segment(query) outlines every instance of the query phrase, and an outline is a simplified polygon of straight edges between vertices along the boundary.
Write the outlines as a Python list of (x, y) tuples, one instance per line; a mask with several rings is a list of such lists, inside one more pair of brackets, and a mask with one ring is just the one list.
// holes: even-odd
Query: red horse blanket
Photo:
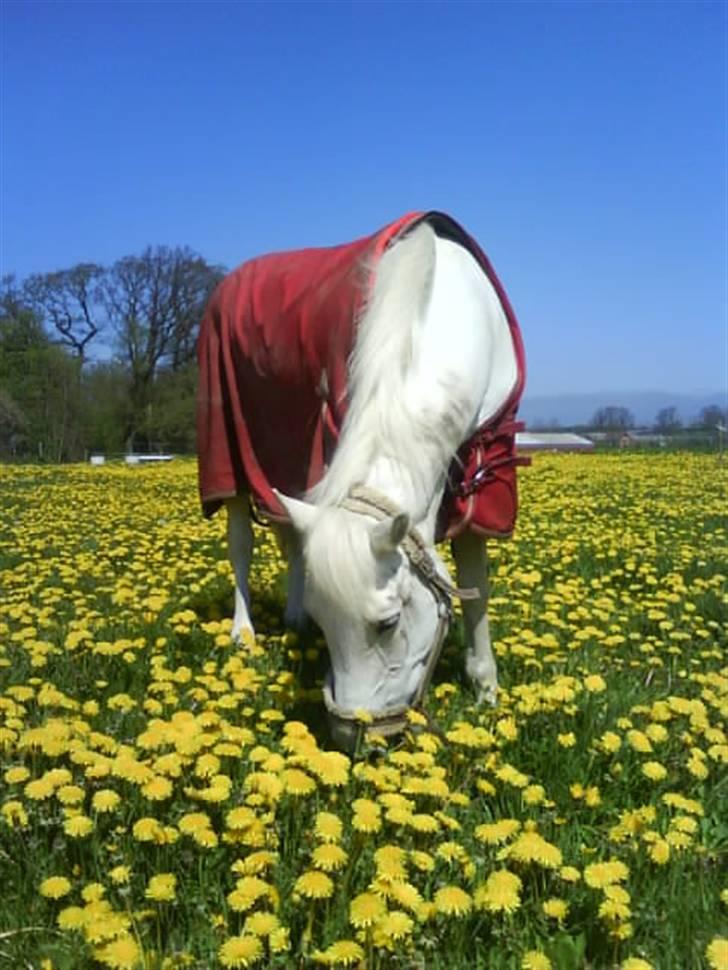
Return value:
[(447, 215), (431, 212), (409, 214), (370, 236), (345, 245), (270, 254), (246, 262), (223, 279), (210, 300), (199, 334), (198, 353), (200, 372), (197, 413), (200, 494), (205, 515), (212, 515), (228, 497), (249, 492), (258, 510), (273, 520), (286, 521), (286, 515), (272, 488), (298, 497), (322, 478), (343, 421), (347, 404), (347, 366), (356, 335), (356, 324), (372, 286), (377, 262), (388, 246), (424, 220), (439, 234), (460, 242), (473, 254), (497, 292), (509, 323), (518, 365), (518, 379), (511, 395), (499, 414), (462, 446), (452, 464), (449, 483), (440, 511), (439, 536), (452, 536), (468, 528), (485, 535), (506, 536), (512, 532), (517, 512), (515, 432), (519, 426), (514, 419), (525, 381), (525, 360), (519, 327), (509, 301), (488, 260), (473, 239)]

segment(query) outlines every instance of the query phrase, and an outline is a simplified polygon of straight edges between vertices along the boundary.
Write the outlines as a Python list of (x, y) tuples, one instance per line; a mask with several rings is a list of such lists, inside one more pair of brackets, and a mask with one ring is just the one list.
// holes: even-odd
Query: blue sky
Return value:
[(525, 335), (531, 394), (611, 390), (717, 391), (727, 386), (726, 6), (719, 2), (601, 2), (419, 3), (19, 2), (3, 0), (2, 26), (0, 271), (20, 276), (92, 260), (104, 264), (157, 243), (190, 245), (208, 260), (232, 267), (258, 252), (345, 241), (372, 231), (407, 210), (438, 207), (459, 219), (488, 252), (516, 308)]

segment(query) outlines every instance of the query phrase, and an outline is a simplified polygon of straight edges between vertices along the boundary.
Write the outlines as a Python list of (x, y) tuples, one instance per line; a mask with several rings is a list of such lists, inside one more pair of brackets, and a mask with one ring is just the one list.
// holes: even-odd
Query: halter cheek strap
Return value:
[[(423, 583), (432, 593), (438, 605), (438, 622), (433, 643), (423, 670), (423, 674), (411, 703), (393, 706), (371, 716), (371, 727), (380, 735), (389, 736), (399, 733), (406, 727), (408, 711), (419, 707), (429, 686), (436, 665), (440, 657), (452, 614), (452, 599), (475, 599), (479, 594), (478, 589), (461, 589), (453, 585), (438, 569), (421, 534), (411, 525), (401, 544), (411, 566), (418, 574)], [(366, 487), (360, 486), (351, 490), (347, 498), (341, 503), (341, 507), (353, 512), (370, 516), (380, 521), (393, 517), (402, 511), (384, 495)], [(323, 691), (324, 703), (331, 716), (352, 726), (361, 724), (361, 718), (354, 712), (339, 707), (334, 700), (332, 678), (328, 677), (324, 684)]]
[[(401, 544), (404, 551), (411, 565), (439, 600), (444, 600), (450, 608), (452, 599), (457, 598), (463, 600), (478, 598), (479, 593), (476, 588), (462, 589), (455, 586), (439, 571), (420, 532), (414, 526), (410, 526)], [(371, 516), (379, 521), (391, 518), (401, 513), (401, 509), (384, 495), (365, 486), (356, 486), (349, 493), (348, 497), (341, 503), (341, 507), (350, 511)]]

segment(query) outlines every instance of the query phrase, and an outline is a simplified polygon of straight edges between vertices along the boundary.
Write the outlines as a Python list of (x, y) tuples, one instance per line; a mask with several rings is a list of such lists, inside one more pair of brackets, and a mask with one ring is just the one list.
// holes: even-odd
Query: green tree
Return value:
[(2, 280), (0, 296), (0, 390), (2, 394), (4, 434), (0, 446), (7, 457), (37, 458), (42, 460), (59, 461), (81, 457), (84, 451), (79, 426), (81, 404), (77, 362), (63, 348), (52, 343), (36, 313), (28, 306), (11, 276)]

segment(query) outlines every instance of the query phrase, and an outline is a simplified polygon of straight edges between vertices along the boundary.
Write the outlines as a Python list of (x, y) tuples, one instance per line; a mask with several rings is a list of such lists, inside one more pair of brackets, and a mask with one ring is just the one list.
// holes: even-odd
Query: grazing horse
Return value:
[[(422, 700), (447, 631), (454, 596), (463, 599), (467, 670), (482, 699), (494, 701), (497, 677), (487, 618), (488, 574), (485, 536), (509, 536), (516, 517), (515, 417), (526, 374), (519, 327), (501, 284), (477, 243), (448, 215), (430, 212), (409, 214), (371, 236), (342, 246), (272, 254), (249, 261), (225, 278), (211, 298), (199, 336), (198, 446), (201, 500), (207, 516), (225, 504), (228, 518), (228, 546), (235, 577), (234, 637), (252, 629), (247, 576), (253, 550), (251, 506), (277, 528), (289, 561), (288, 622), (296, 623), (308, 612), (324, 632), (332, 662), (323, 693), (336, 743), (351, 748), (363, 710), (382, 734), (401, 729), (408, 707)], [(453, 584), (434, 544), (450, 537), (458, 585)]]

